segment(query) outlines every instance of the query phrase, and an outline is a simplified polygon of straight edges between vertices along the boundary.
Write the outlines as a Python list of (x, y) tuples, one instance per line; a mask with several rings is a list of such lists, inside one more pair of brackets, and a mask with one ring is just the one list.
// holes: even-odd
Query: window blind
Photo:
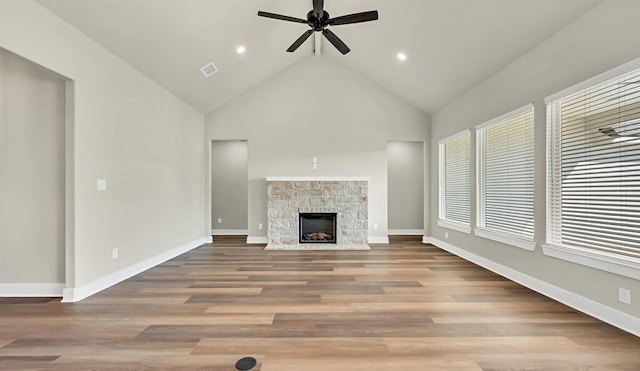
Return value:
[(552, 101), (548, 106), (548, 198), (547, 239), (551, 244), (588, 249), (599, 253), (634, 259), (640, 258), (640, 68), (568, 96)]
[(529, 105), (499, 118), (478, 126), (477, 130), (478, 172), (478, 228), (485, 231), (494, 232), (514, 238), (533, 241), (534, 237), (534, 116), (533, 105)]
[(469, 226), (470, 220), (470, 133), (467, 129), (466, 131), (440, 143), (441, 165), (441, 205), (440, 218), (458, 223)]

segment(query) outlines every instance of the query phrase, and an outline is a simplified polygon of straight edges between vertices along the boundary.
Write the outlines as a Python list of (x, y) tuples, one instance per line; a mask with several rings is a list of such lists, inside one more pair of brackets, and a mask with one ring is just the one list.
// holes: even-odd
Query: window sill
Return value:
[(462, 223), (448, 220), (441, 219), (437, 220), (438, 226), (450, 229), (469, 234), (471, 231), (471, 227), (467, 224)]
[(542, 246), (545, 255), (550, 256), (582, 265), (624, 276), (636, 279), (640, 279), (640, 259), (628, 258), (619, 256), (612, 254), (576, 247), (547, 244)]
[(479, 228), (475, 228), (474, 231), (475, 235), (480, 237), (489, 239), (506, 244), (526, 250), (530, 251), (534, 251), (536, 246), (536, 242), (504, 234), (503, 234), (488, 230)]

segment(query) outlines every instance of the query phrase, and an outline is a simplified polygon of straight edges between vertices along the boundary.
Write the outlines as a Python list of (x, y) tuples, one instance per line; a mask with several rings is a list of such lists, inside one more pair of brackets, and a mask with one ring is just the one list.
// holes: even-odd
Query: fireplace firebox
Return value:
[(336, 243), (336, 225), (337, 213), (299, 213), (299, 243)]

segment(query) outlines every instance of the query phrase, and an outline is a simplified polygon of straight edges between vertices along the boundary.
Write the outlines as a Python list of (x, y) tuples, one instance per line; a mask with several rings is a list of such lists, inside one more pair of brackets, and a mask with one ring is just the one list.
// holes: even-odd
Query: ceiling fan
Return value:
[(629, 85), (640, 84), (640, 80), (636, 81), (630, 81), (618, 82), (618, 85)]
[(307, 20), (278, 14), (258, 11), (258, 16), (299, 23), (303, 23), (308, 24), (311, 29), (302, 34), (287, 50), (287, 52), (293, 52), (305, 41), (310, 37), (313, 32), (321, 32), (333, 46), (337, 48), (343, 55), (350, 52), (350, 48), (335, 34), (326, 27), (372, 21), (379, 19), (377, 10), (357, 13), (331, 18), (328, 12), (324, 10), (324, 0), (313, 0), (313, 8), (307, 15)]
[(640, 139), (640, 119), (633, 119), (627, 121), (614, 124), (608, 127), (598, 128), (599, 132), (614, 139), (614, 141), (622, 141), (632, 139)]

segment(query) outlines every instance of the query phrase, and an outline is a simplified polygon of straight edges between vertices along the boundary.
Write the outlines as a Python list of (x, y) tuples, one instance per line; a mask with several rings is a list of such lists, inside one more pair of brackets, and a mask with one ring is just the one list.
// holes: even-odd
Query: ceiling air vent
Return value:
[(203, 74), (205, 77), (209, 77), (215, 73), (216, 71), (217, 73), (217, 69), (213, 63), (210, 63), (204, 66), (200, 69)]

